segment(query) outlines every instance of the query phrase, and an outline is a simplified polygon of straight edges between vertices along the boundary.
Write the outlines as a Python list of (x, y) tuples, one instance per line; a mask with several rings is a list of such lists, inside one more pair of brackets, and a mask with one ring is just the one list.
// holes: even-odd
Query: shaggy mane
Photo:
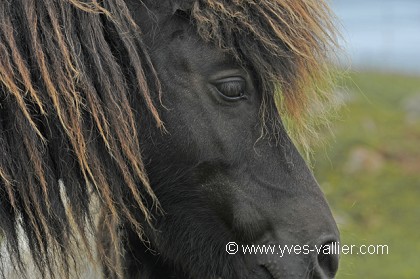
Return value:
[[(264, 1), (248, 0), (236, 0), (232, 1), (218, 0), (200, 0), (195, 3), (192, 13), (197, 23), (198, 32), (204, 40), (211, 42), (228, 51), (240, 62), (246, 62), (258, 75), (258, 80), (264, 95), (261, 114), (265, 125), (271, 124), (270, 130), (276, 137), (279, 121), (269, 122), (280, 114), (283, 122), (295, 143), (308, 156), (313, 142), (318, 138), (317, 128), (328, 123), (327, 114), (333, 111), (335, 98), (329, 91), (333, 82), (331, 72), (335, 69), (330, 61), (335, 51), (338, 47), (336, 37), (338, 33), (334, 25), (336, 19), (326, 3), (321, 0), (307, 0), (303, 1), (283, 0)], [(276, 108), (270, 108), (274, 101)]]
[[(0, 228), (14, 268), (24, 276), (25, 266), (22, 258), (19, 231), (22, 230), (34, 263), (44, 277), (70, 277), (70, 267), (82, 249), (87, 251), (91, 259), (89, 235), (92, 235), (101, 261), (114, 264), (121, 255), (118, 223), (128, 222), (141, 238), (144, 226), (151, 224), (152, 211), (159, 210), (159, 204), (148, 181), (141, 154), (138, 119), (152, 119), (158, 127), (164, 129), (157, 110), (161, 93), (159, 80), (142, 39), (140, 29), (134, 22), (124, 0), (91, 1), (83, 0), (0, 0)], [(264, 96), (262, 114), (264, 123), (276, 125), (278, 113), (295, 122), (299, 134), (313, 130), (307, 119), (312, 119), (312, 108), (325, 103), (329, 98), (322, 89), (329, 81), (328, 52), (335, 44), (332, 16), (325, 3), (319, 0), (294, 1), (290, 0), (196, 0), (191, 9), (192, 20), (202, 38), (230, 52), (238, 61), (251, 67), (258, 75), (258, 80), (262, 90), (275, 93)], [(90, 205), (95, 196), (104, 217), (102, 226), (96, 231)], [(101, 246), (100, 236), (105, 232), (110, 236), (114, 254), (110, 256)], [(305, 136), (296, 140), (306, 146)], [(322, 114), (323, 109), (317, 108), (317, 114)], [(277, 104), (277, 108), (270, 108), (270, 104)], [(138, 211), (145, 221), (139, 220)]]

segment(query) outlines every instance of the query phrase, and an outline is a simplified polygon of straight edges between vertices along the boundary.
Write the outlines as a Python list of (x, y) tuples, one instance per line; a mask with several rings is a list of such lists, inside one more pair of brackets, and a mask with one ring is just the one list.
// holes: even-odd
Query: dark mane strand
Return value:
[[(43, 276), (58, 274), (69, 278), (69, 268), (81, 246), (89, 247), (88, 224), (93, 222), (90, 207), (93, 196), (97, 196), (101, 208), (106, 212), (105, 227), (117, 244), (118, 239), (115, 223), (125, 220), (132, 224), (139, 236), (143, 233), (142, 226), (133, 213), (140, 211), (149, 222), (151, 217), (146, 200), (158, 205), (150, 186), (143, 165), (138, 139), (137, 112), (133, 111), (133, 102), (141, 100), (158, 127), (163, 127), (155, 106), (156, 94), (160, 97), (160, 86), (155, 72), (140, 36), (140, 30), (134, 23), (123, 0), (104, 1), (102, 7), (95, 1), (18, 0), (14, 1), (0, 1), (0, 133), (0, 222), (14, 266), (23, 272), (25, 267), (19, 250), (19, 229), (26, 238), (35, 264)], [(116, 50), (117, 46), (126, 56), (123, 70)], [(105, 262), (112, 257), (103, 253), (98, 256)], [(138, 185), (143, 185), (144, 190), (138, 191)], [(128, 67), (131, 75), (126, 75)]]

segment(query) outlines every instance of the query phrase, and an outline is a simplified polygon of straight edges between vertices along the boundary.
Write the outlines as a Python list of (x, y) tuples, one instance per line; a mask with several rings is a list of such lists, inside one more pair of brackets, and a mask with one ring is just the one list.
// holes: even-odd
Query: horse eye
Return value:
[(220, 94), (226, 99), (232, 101), (242, 99), (245, 95), (246, 84), (245, 80), (239, 77), (233, 77), (231, 78), (227, 78), (219, 81), (215, 83), (215, 86)]

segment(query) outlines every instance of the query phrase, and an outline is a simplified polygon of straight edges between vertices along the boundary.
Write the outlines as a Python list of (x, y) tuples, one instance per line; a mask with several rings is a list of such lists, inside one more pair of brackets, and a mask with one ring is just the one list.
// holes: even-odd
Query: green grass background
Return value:
[(340, 108), (338, 119), (333, 120), (332, 129), (334, 136), (329, 137), (328, 144), (316, 150), (314, 168), (315, 175), (324, 191), (332, 209), (341, 232), (341, 244), (385, 244), (389, 246), (389, 255), (342, 255), (337, 278), (420, 278), (420, 77), (415, 77), (369, 72), (350, 73), (342, 82), (337, 90), (346, 104)]

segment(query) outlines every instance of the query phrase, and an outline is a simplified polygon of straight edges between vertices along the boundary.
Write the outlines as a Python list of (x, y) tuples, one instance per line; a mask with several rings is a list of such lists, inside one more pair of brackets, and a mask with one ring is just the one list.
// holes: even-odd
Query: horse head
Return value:
[[(192, 1), (168, 1), (171, 3), (132, 3), (133, 18), (141, 27), (162, 87), (162, 108), (159, 112), (167, 130), (164, 134), (158, 131), (145, 137), (142, 142), (148, 175), (155, 193), (165, 213), (156, 219), (156, 232), (149, 231), (150, 249), (158, 254), (141, 250), (134, 252), (132, 257), (138, 259), (139, 268), (132, 268), (142, 273), (142, 262), (154, 262), (159, 264), (144, 266), (147, 274), (157, 274), (155, 278), (169, 278), (175, 274), (177, 278), (332, 278), (337, 270), (338, 255), (328, 255), (317, 252), (282, 255), (278, 249), (270, 255), (263, 252), (249, 253), (243, 251), (244, 245), (256, 244), (280, 247), (289, 246), (325, 247), (338, 240), (338, 231), (328, 206), (315, 179), (289, 137), (277, 114), (270, 86), (264, 83), (258, 71), (259, 67), (243, 51), (240, 58), (211, 41), (206, 41), (198, 34), (194, 17), (200, 7)], [(226, 245), (230, 242), (235, 242), (240, 250), (234, 255), (226, 251)], [(249, 42), (238, 35), (238, 47)], [(128, 241), (128, 246), (135, 247), (141, 244)], [(278, 126), (269, 126), (268, 122), (278, 122)], [(263, 119), (268, 110), (267, 119)]]

